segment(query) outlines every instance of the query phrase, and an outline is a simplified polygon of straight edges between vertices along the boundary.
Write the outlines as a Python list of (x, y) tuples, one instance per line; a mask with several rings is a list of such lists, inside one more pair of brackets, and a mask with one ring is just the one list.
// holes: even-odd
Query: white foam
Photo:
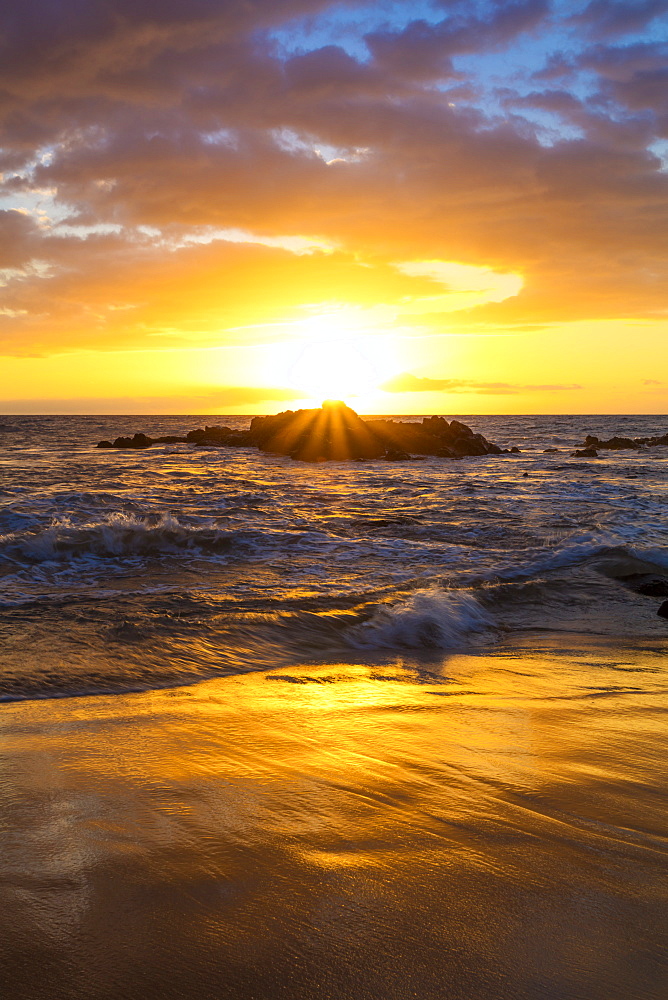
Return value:
[(488, 632), (493, 625), (491, 617), (471, 594), (446, 592), (436, 587), (414, 592), (407, 600), (392, 606), (380, 608), (371, 619), (351, 628), (346, 635), (346, 642), (355, 648), (379, 649), (400, 647), (407, 649), (450, 649), (459, 647), (475, 635)]
[(35, 532), (15, 532), (0, 536), (0, 548), (8, 558), (23, 558), (30, 562), (49, 562), (81, 556), (120, 557), (146, 556), (197, 550), (223, 551), (229, 546), (231, 533), (209, 524), (193, 525), (182, 522), (175, 516), (166, 514), (154, 519), (137, 517), (126, 513), (113, 513), (100, 521), (77, 523), (66, 517), (54, 519), (50, 525)]

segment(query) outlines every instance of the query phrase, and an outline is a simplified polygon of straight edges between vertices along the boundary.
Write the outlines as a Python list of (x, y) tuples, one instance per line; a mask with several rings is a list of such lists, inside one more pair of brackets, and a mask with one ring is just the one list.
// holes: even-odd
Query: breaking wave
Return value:
[(153, 557), (174, 554), (220, 555), (228, 551), (235, 540), (251, 533), (230, 531), (211, 524), (188, 524), (167, 513), (154, 517), (142, 517), (125, 513), (112, 513), (101, 521), (77, 524), (67, 517), (52, 520), (51, 524), (41, 529), (18, 531), (0, 535), (0, 557), (34, 563), (50, 561), (66, 561), (78, 556), (93, 556), (104, 558)]
[(479, 603), (473, 595), (465, 593), (451, 593), (435, 588), (414, 592), (408, 599), (397, 604), (379, 608), (370, 619), (349, 629), (346, 636), (347, 643), (355, 649), (387, 649), (396, 648), (416, 650), (424, 649), (447, 650), (459, 647), (474, 636), (488, 633), (494, 624), (491, 616)]

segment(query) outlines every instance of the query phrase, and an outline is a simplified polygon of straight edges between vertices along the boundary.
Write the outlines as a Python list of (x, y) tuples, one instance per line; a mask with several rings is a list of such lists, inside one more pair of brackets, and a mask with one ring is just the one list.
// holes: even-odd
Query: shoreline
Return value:
[(580, 1000), (656, 1000), (664, 982), (661, 933), (668, 914), (668, 794), (665, 778), (665, 642), (619, 643), (570, 633), (446, 656), (443, 669), (411, 669), (407, 655), (381, 667), (334, 663), (228, 676), (185, 687), (116, 695), (3, 704), (0, 714), (0, 755), (5, 812), (0, 950), (8, 994), (15, 1000), (95, 1000), (184, 998), (382, 1000), (406, 997), (529, 1000), (548, 994)]

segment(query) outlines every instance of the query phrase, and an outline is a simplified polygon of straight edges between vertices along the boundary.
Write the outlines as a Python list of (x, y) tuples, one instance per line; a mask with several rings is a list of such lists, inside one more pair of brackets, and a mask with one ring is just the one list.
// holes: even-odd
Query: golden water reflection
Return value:
[(501, 650), (495, 657), (459, 656), (427, 669), (404, 659), (378, 666), (333, 664), (226, 678), (172, 691), (4, 706), (0, 731), (0, 786), (3, 802), (1, 919), (4, 954), (16, 997), (290, 997), (522, 997), (647, 998), (659, 996), (661, 916), (666, 916), (665, 673), (661, 650)]

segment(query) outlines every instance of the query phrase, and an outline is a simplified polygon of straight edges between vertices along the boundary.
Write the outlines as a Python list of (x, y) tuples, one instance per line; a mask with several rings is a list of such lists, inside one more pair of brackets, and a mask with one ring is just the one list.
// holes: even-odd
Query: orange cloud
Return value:
[[(192, 0), (191, 4), (91, 0), (86, 5), (32, 0), (14, 11), (0, 43), (0, 110), (4, 139), (0, 162), (0, 352), (28, 356), (87, 348), (106, 350), (183, 343), (206, 345), (231, 342), (231, 327), (246, 344), (270, 334), (248, 328), (295, 319), (306, 305), (341, 303), (365, 309), (386, 307), (396, 324), (415, 327), (421, 335), (539, 328), (561, 321), (666, 317), (668, 181), (656, 144), (668, 135), (664, 98), (665, 51), (653, 35), (641, 43), (624, 35), (646, 29), (662, 11), (660, 3), (591, 3), (574, 18), (570, 6), (538, 0), (496, 0), (491, 4), (442, 4), (432, 20), (416, 18), (409, 3), (402, 18), (367, 4), (358, 26), (311, 42), (307, 28), (325, 13), (334, 25), (342, 10), (324, 0)], [(523, 86), (470, 68), (520, 40), (526, 44), (557, 22), (570, 31), (572, 48), (527, 73)], [(465, 287), (461, 281), (484, 273), (488, 284)]]

